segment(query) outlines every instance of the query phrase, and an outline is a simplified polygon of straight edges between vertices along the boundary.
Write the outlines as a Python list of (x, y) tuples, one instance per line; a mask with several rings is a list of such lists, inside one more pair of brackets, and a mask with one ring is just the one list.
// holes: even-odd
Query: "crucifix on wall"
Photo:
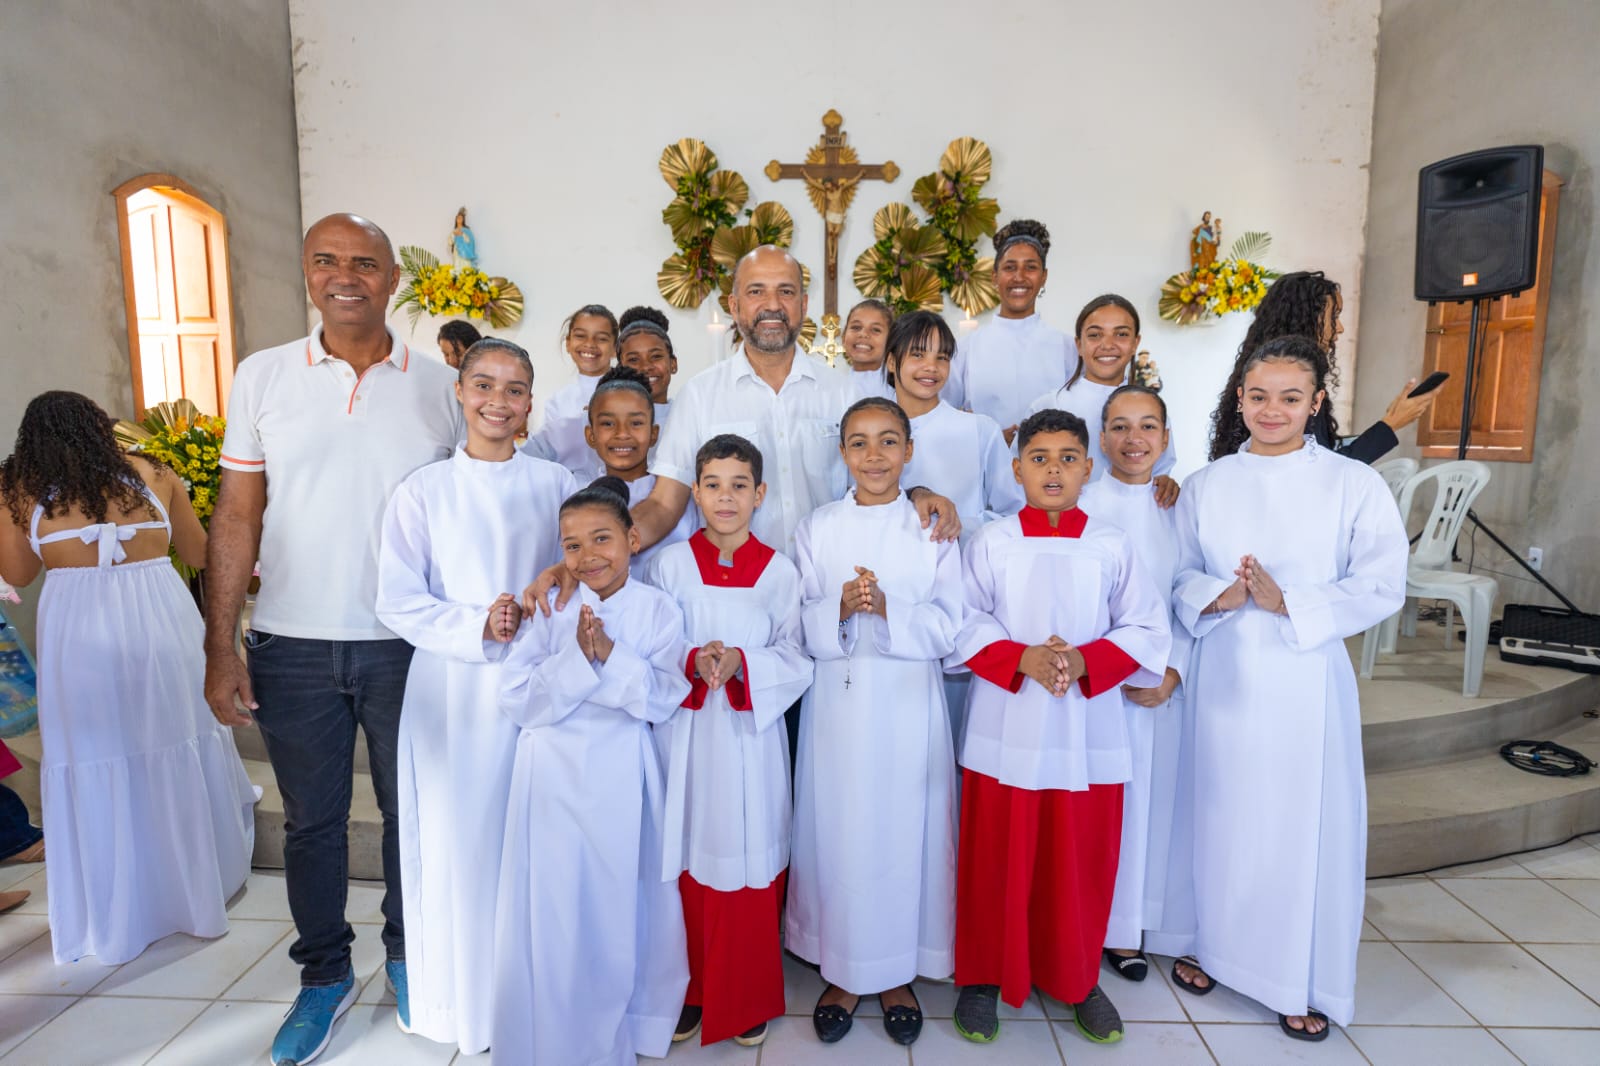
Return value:
[(783, 164), (773, 159), (763, 171), (770, 181), (799, 178), (806, 182), (810, 199), (824, 220), (826, 228), (824, 314), (837, 314), (839, 237), (842, 233), (845, 217), (860, 181), (864, 179), (892, 182), (899, 176), (899, 169), (891, 160), (879, 165), (862, 165), (856, 152), (847, 142), (847, 136), (842, 130), (842, 118), (836, 110), (831, 109), (823, 116), (824, 134), (808, 151), (803, 164)]

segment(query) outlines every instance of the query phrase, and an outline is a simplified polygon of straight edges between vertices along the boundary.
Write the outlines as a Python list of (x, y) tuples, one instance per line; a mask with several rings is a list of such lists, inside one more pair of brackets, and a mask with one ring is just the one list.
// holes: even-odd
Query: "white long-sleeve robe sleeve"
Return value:
[(1232, 616), (1237, 611), (1219, 611), (1208, 615), (1203, 612), (1234, 582), (1209, 574), (1198, 528), (1198, 501), (1186, 487), (1177, 504), (1177, 527), (1179, 539), (1179, 557), (1172, 595), (1172, 609), (1192, 637), (1201, 638)]
[(895, 658), (924, 661), (941, 661), (952, 652), (961, 623), (963, 610), (962, 597), (961, 557), (958, 545), (952, 541), (937, 544), (937, 564), (931, 599), (919, 603), (885, 590), (885, 615), (871, 620), (874, 644), (882, 654)]
[(830, 589), (822, 587), (816, 547), (812, 542), (813, 524), (809, 517), (802, 521), (795, 534), (795, 562), (800, 574), (801, 610), (801, 628), (806, 654), (816, 661), (845, 660), (851, 653), (858, 636), (858, 620), (854, 616), (845, 620), (842, 628), (839, 616), (842, 588)]
[(434, 595), (429, 580), (434, 551), (418, 481), (406, 481), (392, 495), (384, 517), (378, 567), (377, 615), (384, 625), (413, 646), (441, 656), (469, 662), (493, 661), (503, 653), (503, 646), (482, 636), (490, 605), (453, 602)]
[(532, 729), (559, 723), (590, 697), (601, 681), (577, 643), (574, 620), (564, 617), (569, 612), (576, 612), (579, 606), (573, 601), (562, 611), (547, 619), (540, 615), (525, 620), (505, 657), (499, 699), (499, 711), (523, 729)]
[(654, 724), (668, 719), (691, 690), (679, 654), (683, 629), (682, 615), (676, 605), (664, 599), (654, 601), (657, 616), (651, 629), (652, 641), (637, 650), (615, 643), (605, 663), (596, 666), (599, 684), (586, 696), (589, 702), (622, 710), (634, 718)]
[(1280, 631), (1287, 645), (1297, 650), (1305, 650), (1364, 631), (1396, 613), (1403, 604), (1409, 547), (1401, 518), (1385, 485), (1381, 494), (1375, 478), (1356, 502), (1349, 543), (1346, 571), (1342, 579), (1327, 583), (1283, 583), (1282, 589), (1287, 615), (1280, 622)]

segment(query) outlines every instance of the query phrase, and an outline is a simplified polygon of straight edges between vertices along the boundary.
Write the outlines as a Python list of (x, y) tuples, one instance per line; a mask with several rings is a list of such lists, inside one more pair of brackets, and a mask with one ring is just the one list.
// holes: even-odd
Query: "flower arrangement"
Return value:
[(521, 289), (503, 277), (491, 276), (472, 265), (458, 267), (442, 263), (431, 253), (417, 246), (403, 246), (400, 250), (401, 268), (406, 284), (396, 297), (394, 309), (408, 308), (413, 331), (423, 312), (440, 317), (467, 317), (473, 319), (487, 319), (495, 328), (507, 328), (522, 318), (524, 304)]
[(1271, 237), (1263, 232), (1248, 232), (1236, 240), (1225, 258), (1215, 259), (1204, 257), (1196, 260), (1189, 270), (1173, 275), (1162, 286), (1158, 310), (1161, 319), (1181, 324), (1188, 324), (1237, 312), (1252, 311), (1265, 296), (1269, 285), (1280, 274), (1258, 262), (1271, 245)]
[(941, 290), (971, 316), (998, 306), (999, 298), (991, 257), (978, 257), (976, 249), (978, 239), (995, 233), (999, 206), (996, 200), (979, 196), (980, 188), (988, 181), (992, 170), (992, 157), (986, 143), (971, 137), (962, 137), (949, 142), (936, 171), (916, 180), (911, 197), (928, 216), (923, 224), (943, 237), (944, 251), (929, 263), (939, 281)]
[(154, 405), (140, 422), (120, 421), (115, 426), (116, 437), (129, 450), (149, 457), (171, 468), (185, 484), (196, 515), (205, 527), (215, 509), (220, 483), (220, 454), (226, 423), (224, 418), (205, 415), (190, 399), (181, 399)]

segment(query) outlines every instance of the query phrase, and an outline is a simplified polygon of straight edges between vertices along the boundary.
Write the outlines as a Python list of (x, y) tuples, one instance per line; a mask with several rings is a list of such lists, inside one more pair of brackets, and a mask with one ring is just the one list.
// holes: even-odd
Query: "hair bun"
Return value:
[(641, 386), (646, 392), (650, 392), (650, 385), (648, 377), (640, 371), (632, 367), (619, 364), (607, 369), (601, 376), (595, 385), (597, 389), (611, 382), (625, 382)]
[(666, 314), (655, 308), (641, 305), (637, 305), (626, 310), (619, 319), (619, 328), (624, 329), (635, 321), (644, 321), (654, 324), (664, 331), (668, 331), (670, 327), (670, 321)]
[(598, 478), (586, 486), (586, 491), (604, 492), (617, 497), (626, 508), (629, 504), (630, 495), (627, 483), (614, 476), (606, 475)]
[(1030, 219), (1014, 219), (995, 233), (993, 241), (997, 256), (1003, 254), (1005, 246), (1020, 238), (1025, 238), (1037, 242), (1047, 255), (1051, 244), (1048, 228), (1041, 222)]

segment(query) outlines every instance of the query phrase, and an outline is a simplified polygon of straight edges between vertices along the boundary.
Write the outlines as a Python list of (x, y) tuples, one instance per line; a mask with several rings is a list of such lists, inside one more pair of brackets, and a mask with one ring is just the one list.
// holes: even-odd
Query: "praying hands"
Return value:
[(697, 675), (714, 691), (720, 689), (731, 679), (736, 676), (743, 663), (742, 654), (738, 648), (728, 648), (720, 641), (711, 641), (699, 649), (695, 659)]
[(483, 640), (501, 643), (509, 643), (514, 637), (521, 623), (522, 611), (515, 597), (508, 593), (503, 593), (490, 605), (484, 627)]
[(1085, 675), (1086, 667), (1081, 651), (1056, 635), (1051, 635), (1044, 644), (1027, 647), (1019, 662), (1018, 671), (1038, 683), (1057, 697), (1064, 697), (1071, 685)]

